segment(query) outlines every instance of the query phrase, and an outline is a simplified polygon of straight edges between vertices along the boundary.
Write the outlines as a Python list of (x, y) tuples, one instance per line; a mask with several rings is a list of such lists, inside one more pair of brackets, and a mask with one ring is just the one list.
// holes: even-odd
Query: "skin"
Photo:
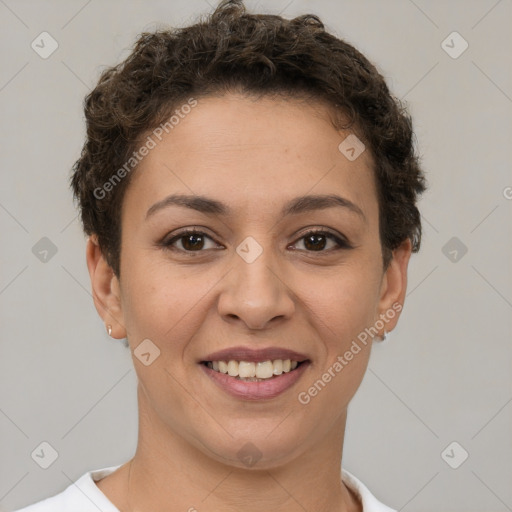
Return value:
[[(138, 379), (139, 433), (137, 450), (132, 460), (96, 484), (120, 510), (180, 511), (361, 511), (361, 503), (342, 481), (340, 469), (348, 404), (365, 376), (372, 340), (305, 406), (297, 400), (298, 392), (305, 391), (350, 347), (353, 340), (397, 303), (404, 304), (411, 244), (408, 239), (395, 251), (386, 272), (382, 265), (377, 198), (370, 151), (363, 152), (355, 161), (349, 161), (337, 148), (349, 133), (334, 129), (324, 104), (271, 98), (256, 100), (237, 94), (199, 99), (196, 107), (143, 159), (126, 191), (123, 204), (120, 279), (115, 276), (92, 235), (87, 243), (87, 261), (97, 310), (115, 338), (128, 338)], [(306, 354), (312, 362), (295, 386), (275, 398), (256, 402), (231, 397), (212, 383), (197, 363), (211, 352), (238, 345), (253, 347), (280, 346)], [(219, 217), (172, 205), (146, 218), (147, 209), (170, 194), (201, 194), (230, 206), (233, 214)], [(308, 194), (337, 194), (357, 204), (365, 218), (341, 206), (280, 217), (281, 208), (288, 200)], [(313, 228), (322, 228), (347, 239), (353, 248), (340, 248), (328, 237), (316, 252), (303, 236)], [(174, 242), (175, 251), (161, 244), (181, 229), (195, 227), (209, 236), (202, 246), (185, 237)], [(250, 265), (236, 253), (237, 246), (250, 235), (262, 246), (263, 253)], [(146, 367), (132, 352), (147, 337), (160, 349), (160, 356)], [(247, 468), (236, 454), (249, 441), (263, 454), (255, 466)], [(389, 333), (398, 322), (398, 313), (384, 325)]]

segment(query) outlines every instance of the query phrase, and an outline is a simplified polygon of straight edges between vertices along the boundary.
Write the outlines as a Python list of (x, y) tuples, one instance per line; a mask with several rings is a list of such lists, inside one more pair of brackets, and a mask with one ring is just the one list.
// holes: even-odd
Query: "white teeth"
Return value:
[(228, 374), (233, 377), (239, 376), (238, 375), (239, 367), (239, 363), (236, 361), (231, 360), (228, 364)]
[(238, 365), (238, 376), (242, 378), (256, 377), (256, 366), (254, 362), (250, 362), (240, 361)]
[(270, 361), (266, 361), (262, 362), (258, 362), (256, 366), (256, 377), (262, 379), (267, 379), (272, 377), (273, 375), (273, 363)]
[(297, 368), (299, 362), (288, 359), (284, 360), (279, 359), (271, 361), (271, 360), (257, 362), (237, 361), (233, 360), (227, 361), (215, 361), (207, 362), (207, 366), (215, 371), (229, 375), (247, 381), (257, 381), (263, 379), (269, 379), (275, 376), (281, 375), (283, 373), (287, 373)]
[(273, 363), (273, 371), (274, 375), (278, 375), (282, 374), (283, 370), (283, 361), (281, 360), (274, 360)]

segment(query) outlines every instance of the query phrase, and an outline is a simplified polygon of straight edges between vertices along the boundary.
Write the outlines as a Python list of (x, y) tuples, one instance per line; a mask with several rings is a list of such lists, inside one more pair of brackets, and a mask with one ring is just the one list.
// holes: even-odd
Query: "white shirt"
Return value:
[[(92, 471), (86, 473), (76, 481), (59, 494), (28, 506), (14, 512), (120, 512), (100, 490), (94, 482), (99, 481), (120, 467), (119, 465)], [(383, 504), (374, 497), (363, 483), (346, 470), (342, 468), (342, 480), (358, 497), (362, 503), (363, 512), (397, 512), (390, 508)]]

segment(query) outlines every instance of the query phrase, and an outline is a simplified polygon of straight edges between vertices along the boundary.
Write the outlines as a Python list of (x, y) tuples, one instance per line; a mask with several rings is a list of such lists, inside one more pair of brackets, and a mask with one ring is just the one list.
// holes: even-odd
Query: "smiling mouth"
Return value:
[(230, 360), (228, 361), (203, 361), (201, 363), (213, 371), (227, 375), (237, 380), (248, 382), (259, 382), (271, 380), (283, 374), (292, 372), (307, 361), (299, 361), (288, 359), (278, 359), (254, 362)]

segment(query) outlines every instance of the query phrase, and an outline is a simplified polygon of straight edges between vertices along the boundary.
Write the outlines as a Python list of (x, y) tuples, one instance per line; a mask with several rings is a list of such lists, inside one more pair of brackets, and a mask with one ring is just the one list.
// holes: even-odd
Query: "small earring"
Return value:
[(383, 335), (381, 338), (381, 343), (387, 343), (385, 342), (389, 341), (390, 333), (388, 333), (385, 329)]
[(106, 327), (107, 332), (108, 336), (112, 337), (112, 327), (109, 323)]

